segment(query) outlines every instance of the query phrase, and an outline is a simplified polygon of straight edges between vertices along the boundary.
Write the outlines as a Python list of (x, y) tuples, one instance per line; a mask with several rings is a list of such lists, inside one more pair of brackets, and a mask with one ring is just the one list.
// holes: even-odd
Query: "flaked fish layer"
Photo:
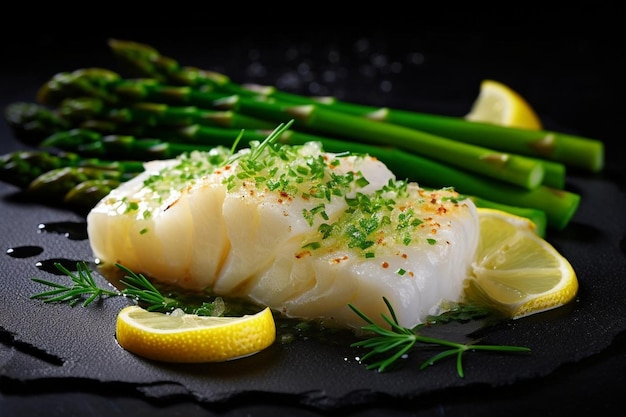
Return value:
[(383, 163), (368, 155), (337, 154), (324, 152), (319, 142), (311, 142), (301, 146), (256, 143), (232, 155), (226, 148), (217, 148), (208, 153), (196, 152), (174, 159), (147, 163), (143, 173), (114, 190), (94, 207), (87, 217), (89, 239), (94, 255), (104, 263), (119, 263), (154, 280), (193, 290), (210, 290), (217, 295), (245, 298), (296, 318), (321, 319), (329, 325), (359, 328), (365, 323), (347, 305), (352, 304), (375, 320), (388, 311), (382, 297), (389, 299), (401, 325), (411, 327), (423, 322), (428, 314), (436, 313), (443, 301), (459, 301), (463, 295), (463, 286), (477, 247), (479, 231), (478, 217), (475, 205), (452, 189), (427, 190), (414, 183), (398, 180)]

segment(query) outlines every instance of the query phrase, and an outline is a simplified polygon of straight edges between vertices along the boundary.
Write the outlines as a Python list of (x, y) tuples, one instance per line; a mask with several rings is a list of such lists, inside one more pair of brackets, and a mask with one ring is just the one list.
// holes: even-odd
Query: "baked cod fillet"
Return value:
[(226, 148), (216, 148), (209, 153), (193, 152), (171, 160), (148, 162), (144, 172), (114, 190), (94, 207), (87, 216), (89, 241), (95, 257), (105, 264), (119, 263), (153, 280), (192, 290), (209, 290), (216, 295), (244, 298), (294, 318), (321, 319), (329, 326), (359, 328), (365, 323), (348, 307), (349, 302), (375, 320), (388, 313), (383, 297), (389, 300), (401, 325), (411, 327), (423, 322), (428, 314), (437, 314), (443, 301), (460, 301), (463, 296), (463, 286), (477, 247), (479, 232), (477, 207), (452, 189), (426, 190), (413, 183), (398, 180), (383, 163), (368, 155), (326, 153), (316, 141), (293, 147), (264, 141), (232, 154)]

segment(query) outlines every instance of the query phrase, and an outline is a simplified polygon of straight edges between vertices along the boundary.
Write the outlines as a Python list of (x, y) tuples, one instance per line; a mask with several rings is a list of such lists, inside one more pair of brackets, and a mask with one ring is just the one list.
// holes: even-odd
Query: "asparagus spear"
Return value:
[(78, 183), (69, 189), (62, 198), (62, 202), (82, 212), (86, 213), (98, 203), (103, 198), (114, 189), (118, 187), (123, 182), (113, 179), (88, 179)]
[[(576, 193), (560, 191), (548, 186), (542, 186), (540, 190), (528, 193), (515, 187), (466, 172), (396, 149), (360, 143), (360, 144), (308, 134), (287, 129), (278, 139), (281, 144), (300, 145), (309, 141), (320, 141), (326, 151), (340, 153), (348, 151), (369, 154), (381, 160), (399, 177), (418, 182), (427, 187), (446, 187), (453, 186), (458, 189), (470, 190), (477, 195), (467, 195), (480, 207), (497, 208), (532, 220), (537, 225), (537, 233), (543, 236), (547, 227), (564, 228), (575, 213), (581, 197)], [(264, 131), (255, 131), (249, 140), (261, 140), (269, 134)], [(489, 199), (493, 192), (496, 200)], [(548, 219), (546, 211), (551, 215)]]
[(547, 215), (544, 211), (535, 208), (514, 206), (509, 205), (496, 202), (475, 196), (467, 196), (473, 201), (477, 207), (497, 209), (506, 212), (522, 217), (528, 218), (530, 220), (534, 223), (536, 227), (535, 232), (540, 236), (545, 238), (548, 225)]
[[(40, 99), (48, 104), (63, 103), (63, 113), (74, 119), (78, 116), (91, 117), (105, 106), (101, 100), (116, 104), (125, 103), (127, 107), (116, 111), (108, 110), (109, 118), (144, 120), (159, 120), (161, 124), (183, 123), (205, 108), (221, 106), (222, 110), (248, 113), (252, 118), (265, 120), (269, 117), (278, 122), (285, 118), (284, 113), (289, 112), (292, 106), (261, 98), (202, 91), (193, 88), (163, 85), (152, 79), (125, 80), (109, 71), (97, 69), (85, 69), (55, 76), (40, 91)], [(529, 188), (535, 187), (539, 182), (557, 188), (563, 188), (565, 181), (565, 166), (562, 164), (500, 153), (415, 131), (377, 123), (338, 114), (339, 121), (333, 120), (315, 124), (309, 122), (320, 118), (307, 118), (306, 128), (315, 133), (337, 135), (354, 140), (369, 139), (375, 144), (381, 142), (381, 138), (391, 138), (394, 146), (401, 147), (406, 143), (406, 149), (486, 175)], [(172, 106), (163, 111), (155, 109), (159, 114), (156, 118), (149, 110), (158, 105), (142, 102), (185, 105), (185, 107)], [(70, 99), (72, 94), (85, 94), (98, 99), (89, 104), (83, 101), (88, 99)], [(332, 129), (336, 126), (344, 126), (343, 130)], [(317, 108), (315, 112), (330, 113)], [(268, 111), (273, 111), (272, 115), (268, 116)]]
[[(562, 163), (567, 166), (593, 172), (600, 172), (604, 166), (604, 145), (601, 141), (576, 135), (546, 130), (534, 130), (503, 126), (487, 123), (468, 121), (463, 118), (404, 110), (385, 107), (382, 108), (340, 101), (336, 99), (320, 97), (310, 99), (311, 104), (324, 104), (335, 110), (369, 119), (407, 127), (462, 142), (520, 155), (524, 155)], [(305, 104), (305, 98), (295, 96), (273, 90), (256, 87), (248, 87), (257, 92), (269, 91), (268, 96)]]
[[(26, 191), (37, 199), (52, 202), (62, 202), (81, 210), (88, 211), (102, 198), (121, 183), (133, 177), (133, 173), (140, 172), (136, 167), (130, 168), (121, 164), (101, 164), (102, 168), (92, 167), (66, 167), (51, 170), (34, 179)], [(491, 201), (481, 197), (471, 196), (472, 200), (480, 207), (488, 207), (495, 208), (528, 218), (537, 225), (537, 233), (544, 236), (547, 225), (546, 215), (543, 210), (536, 208), (511, 206), (507, 204)], [(393, 154), (390, 158), (387, 151), (383, 153), (381, 160), (386, 160), (389, 164), (393, 163)], [(345, 148), (340, 142), (336, 142), (335, 146), (329, 146), (339, 152)], [(412, 155), (407, 155), (412, 159)]]
[[(129, 94), (134, 98), (160, 102), (164, 102), (168, 104), (181, 104), (195, 106), (213, 106), (228, 103), (238, 102), (240, 100), (245, 101), (255, 107), (255, 102), (264, 101), (258, 98), (241, 97), (237, 95), (225, 95), (221, 93), (209, 93), (202, 91), (193, 90), (186, 87), (179, 87), (165, 86), (153, 83), (135, 82), (132, 86), (121, 84), (116, 88), (125, 91), (120, 94), (128, 96)], [(555, 188), (561, 189), (565, 187), (566, 167), (564, 164), (558, 162), (536, 158), (527, 157), (527, 159), (533, 160), (538, 164), (542, 165), (544, 173), (543, 177), (542, 184)], [(317, 132), (322, 129), (314, 128), (310, 131)], [(214, 128), (213, 136), (218, 135)], [(277, 108), (277, 104), (269, 104)], [(262, 137), (257, 137), (258, 140), (262, 140)], [(257, 116), (256, 112), (250, 114)], [(358, 139), (355, 134), (354, 140)], [(449, 163), (446, 157), (445, 162)], [(325, 129), (322, 133), (327, 133)]]
[[(196, 72), (196, 76), (197, 76), (199, 80), (200, 77), (204, 77), (206, 75), (202, 72)], [(201, 84), (204, 84), (204, 82), (203, 80)], [(223, 88), (223, 86), (223, 85), (219, 87), (222, 88)], [(208, 85), (208, 84), (209, 83), (205, 84), (205, 86)], [(214, 86), (217, 85), (219, 84), (214, 84)], [(240, 91), (239, 89), (238, 91)], [(144, 121), (145, 123), (145, 120)]]
[(133, 177), (144, 170), (143, 162), (131, 160), (118, 160), (112, 161), (94, 158), (86, 158), (76, 153), (68, 152), (52, 152), (44, 150), (28, 150), (11, 152), (0, 156), (0, 181), (15, 185), (36, 201), (45, 201), (51, 203), (62, 203), (83, 210), (88, 210), (101, 198), (123, 182)]
[[(356, 144), (288, 130), (283, 133), (279, 139), (281, 143), (296, 145), (313, 140), (319, 140), (328, 152), (344, 152), (348, 150), (358, 153), (366, 153), (378, 158), (390, 167), (399, 177), (418, 181), (425, 187), (442, 187), (453, 186), (461, 192), (472, 196), (479, 206), (496, 207), (529, 218), (538, 224), (538, 230), (542, 230), (542, 218), (545, 214), (548, 227), (563, 228), (568, 223), (576, 209), (580, 197), (573, 193), (556, 191), (543, 186), (530, 192), (440, 164), (401, 150), (364, 144)], [(143, 169), (142, 163), (137, 161), (123, 162), (109, 162), (94, 158), (82, 159), (73, 154), (69, 166), (80, 169), (53, 169), (34, 180), (28, 188), (31, 195), (44, 196), (52, 201), (63, 201), (86, 208), (97, 201), (121, 181), (131, 178)], [(109, 136), (77, 129), (69, 132), (58, 133), (45, 142), (49, 146), (64, 146), (62, 141), (68, 141), (67, 146), (82, 148), (101, 143)], [(132, 145), (143, 139), (124, 136), (120, 142), (116, 142), (116, 135), (112, 135), (109, 144), (128, 157), (131, 153), (127, 147), (135, 147), (135, 156), (142, 160), (170, 157), (174, 154), (160, 154), (150, 153), (150, 146)], [(253, 131), (247, 140), (258, 140), (268, 136), (266, 131)], [(237, 131), (232, 131), (233, 136), (227, 141), (225, 136), (219, 140), (221, 145), (231, 145)], [(25, 160), (16, 153), (3, 159)], [(52, 158), (49, 154), (41, 151), (36, 154)], [(154, 140), (147, 140), (148, 144), (154, 145)], [(210, 149), (215, 145), (208, 145), (204, 150)], [(200, 125), (197, 129), (206, 129)], [(57, 167), (58, 162), (51, 166)]]
[(110, 92), (111, 86), (122, 79), (118, 73), (104, 68), (85, 68), (70, 72), (61, 72), (56, 74), (49, 80), (41, 86), (37, 92), (37, 102), (48, 105), (57, 105), (68, 97), (78, 97), (83, 96), (92, 97), (96, 97), (109, 104), (116, 103), (118, 98), (115, 92)]
[(257, 129), (272, 129), (275, 124), (270, 121), (228, 110), (211, 110), (201, 109), (194, 106), (171, 106), (163, 103), (143, 102), (129, 103), (124, 107), (119, 108), (108, 106), (99, 99), (90, 97), (65, 99), (59, 108), (59, 112), (67, 119), (75, 123), (79, 123), (89, 119), (98, 118), (118, 123), (132, 123), (152, 125), (175, 126), (181, 126), (193, 124), (200, 124), (210, 126), (244, 129), (250, 128)]
[(16, 102), (8, 105), (4, 112), (5, 119), (12, 130), (16, 138), (29, 145), (36, 145), (44, 138), (55, 131), (69, 129), (69, 123), (55, 112), (42, 105), (36, 103), (20, 102)]
[(30, 150), (26, 151), (17, 151), (5, 154), (0, 156), (0, 180), (23, 189), (38, 177), (52, 170), (65, 167), (80, 167), (102, 169), (127, 173), (135, 173), (143, 171), (143, 163), (135, 161), (110, 161), (93, 158), (86, 158), (76, 153), (70, 152), (59, 152), (55, 153), (43, 150)]
[(55, 201), (61, 196), (63, 197), (79, 184), (89, 180), (106, 180), (115, 181), (111, 185), (121, 183), (131, 178), (135, 175), (116, 170), (103, 169), (88, 167), (63, 167), (51, 170), (37, 177), (29, 184), (25, 190), (33, 198), (50, 202)]
[(287, 103), (324, 105), (338, 111), (370, 119), (408, 127), (439, 136), (487, 148), (561, 162), (566, 165), (592, 172), (600, 172), (604, 166), (604, 147), (601, 141), (579, 136), (552, 131), (536, 131), (468, 121), (462, 118), (389, 108), (381, 108), (340, 101), (331, 97), (314, 98), (280, 91), (272, 86), (245, 85), (240, 86), (222, 74), (182, 66), (173, 58), (163, 56), (153, 47), (141, 43), (110, 40), (109, 45), (116, 56), (140, 74), (164, 81), (193, 86), (204, 85), (228, 93), (234, 93), (244, 96), (256, 96), (263, 95)]
[[(146, 101), (146, 99), (155, 98), (165, 95), (176, 95), (163, 88), (153, 92), (155, 80), (124, 80), (115, 72), (100, 68), (89, 68), (56, 74), (38, 90), (37, 101), (48, 106), (58, 106), (57, 114), (68, 123), (75, 123), (98, 118), (103, 118), (110, 121), (129, 123), (176, 125), (184, 125), (194, 123), (216, 126), (236, 128), (260, 128), (273, 129), (274, 123), (227, 111), (218, 111), (192, 106), (169, 106), (166, 102)], [(193, 94), (194, 90), (187, 93)], [(15, 112), (20, 110), (16, 107)]]
[(73, 153), (62, 153), (55, 155), (45, 151), (34, 151), (17, 151), (0, 156), (0, 181), (14, 185), (20, 188), (24, 188), (38, 176), (48, 171), (59, 167), (76, 165), (81, 156)]
[[(401, 157), (389, 158), (389, 149), (370, 145), (360, 144), (362, 151), (379, 157), (396, 172), (408, 171), (406, 176), (432, 186), (461, 186), (486, 199), (493, 200), (491, 184), (501, 193), (496, 198), (500, 203), (527, 206), (518, 196), (511, 199), (509, 191), (516, 193), (515, 187), (510, 190), (500, 187), (479, 177), (475, 178), (467, 172), (459, 174), (457, 170), (434, 164), (427, 165), (429, 161), (403, 151), (393, 150), (393, 155)], [(136, 142), (133, 138), (123, 137), (119, 135), (109, 135), (109, 141), (102, 141), (104, 136), (83, 130), (76, 130), (70, 133), (59, 132), (44, 142), (44, 145), (62, 147), (61, 138), (70, 142), (64, 146), (74, 146), (73, 150), (80, 150), (84, 153), (91, 152), (100, 156), (104, 155), (103, 148), (116, 149), (122, 152), (117, 154), (128, 158), (128, 144)], [(568, 223), (575, 210), (572, 206), (577, 203), (575, 198), (566, 198), (556, 204), (551, 198), (540, 201), (532, 201), (529, 206), (542, 210), (548, 206), (552, 207), (549, 226), (559, 228)], [(157, 140), (152, 140), (133, 145), (136, 158), (141, 160), (170, 157), (185, 151), (198, 148), (197, 144), (190, 147), (179, 148), (174, 152), (169, 144), (164, 144)], [(281, 140), (293, 143), (300, 143), (311, 140), (319, 140), (331, 151), (343, 152), (349, 149), (353, 150), (357, 148), (354, 144), (294, 131), (287, 131)], [(178, 130), (190, 136), (210, 136), (209, 128), (202, 126), (189, 126)], [(266, 136), (267, 132), (261, 131), (246, 131), (248, 140), (259, 140)], [(217, 143), (211, 143), (207, 149), (217, 144), (228, 145), (233, 142), (221, 131), (222, 135)], [(563, 223), (558, 223), (557, 218), (564, 214)], [(445, 179), (451, 172), (455, 175), (451, 178)], [(530, 197), (542, 194), (533, 192)], [(481, 183), (487, 183), (488, 187), (482, 187)], [(235, 137), (236, 129), (230, 132)], [(428, 172), (437, 172), (429, 177)], [(434, 165), (436, 170), (431, 170)], [(406, 165), (407, 159), (410, 165)], [(469, 187), (465, 184), (469, 181)]]
[(144, 138), (140, 139), (129, 135), (103, 135), (97, 132), (84, 129), (73, 129), (68, 131), (55, 133), (42, 142), (42, 146), (58, 148), (65, 151), (76, 152), (86, 156), (111, 159), (120, 158), (129, 158), (144, 161), (159, 159), (170, 159), (182, 154), (197, 150), (207, 152), (216, 145), (204, 145), (169, 142), (156, 138)]
[(499, 152), (433, 135), (401, 126), (365, 119), (313, 105), (300, 105), (292, 106), (246, 99), (239, 96), (234, 96), (220, 103), (234, 111), (260, 118), (277, 122), (292, 118), (296, 120), (296, 129), (315, 132), (356, 142), (364, 141), (376, 145), (392, 146), (482, 175), (529, 189), (535, 188), (542, 183), (545, 172), (543, 166), (535, 160), (521, 156)]
[[(482, 176), (397, 149), (386, 147), (378, 147), (361, 143), (355, 143), (326, 139), (323, 143), (324, 149), (333, 152), (342, 152), (349, 148), (350, 152), (369, 154), (375, 156), (391, 168), (398, 178), (404, 178), (413, 179), (422, 185), (431, 188), (452, 187), (461, 193), (476, 198), (480, 198), (484, 201), (483, 205), (488, 207), (487, 201), (513, 207), (534, 209), (545, 213), (548, 227), (561, 230), (567, 226), (578, 209), (581, 197), (579, 194), (542, 185), (531, 190), (524, 189), (520, 187)], [(291, 136), (287, 133), (279, 138), (281, 142), (295, 145), (300, 144), (306, 139), (301, 136)], [(541, 213), (535, 213), (530, 217), (540, 222)], [(523, 210), (519, 211), (511, 210), (513, 214), (522, 214)], [(530, 213), (526, 213), (523, 217), (528, 217)]]
[[(282, 143), (292, 145), (300, 145), (309, 141), (319, 141), (327, 151), (339, 153), (349, 151), (357, 153), (366, 153), (376, 157), (386, 164), (398, 177), (416, 181), (427, 187), (454, 187), (461, 192), (479, 198), (501, 204), (542, 211), (546, 213), (548, 226), (560, 229), (568, 223), (575, 212), (580, 198), (577, 194), (544, 186), (531, 190), (527, 190), (461, 170), (397, 149), (360, 143), (355, 143), (288, 130), (277, 139)], [(66, 132), (60, 132), (43, 141), (45, 145), (66, 150), (81, 150), (87, 153), (89, 148), (95, 149), (100, 157), (105, 156), (109, 158), (119, 155), (132, 155), (135, 159), (142, 160), (170, 158), (192, 149), (209, 150), (215, 146), (224, 146), (231, 147), (238, 134), (236, 130), (231, 130), (232, 136), (220, 136), (213, 143), (209, 133), (204, 132), (207, 136), (203, 138), (205, 145), (192, 145), (178, 144), (159, 139), (143, 139), (130, 136), (114, 135), (106, 135), (79, 129)], [(245, 141), (260, 140), (267, 136), (267, 131), (240, 131), (241, 136), (240, 146), (246, 146)], [(195, 132), (202, 132), (205, 127), (196, 126)]]
[[(490, 149), (455, 141), (404, 127), (365, 119), (313, 105), (295, 106), (237, 95), (225, 96), (185, 89), (167, 89), (157, 85), (144, 83), (135, 88), (141, 98), (172, 97), (179, 100), (191, 101), (230, 112), (240, 118), (248, 116), (247, 128), (264, 128), (261, 123), (269, 120), (279, 123), (291, 118), (296, 118), (296, 129), (361, 141), (397, 147), (497, 179), (531, 189), (542, 183), (545, 173), (543, 165), (535, 159), (494, 151)], [(99, 114), (106, 112), (109, 118), (128, 122), (132, 120), (145, 123), (174, 124), (186, 124), (202, 122), (220, 111), (202, 109), (195, 106), (171, 106), (163, 103), (145, 102), (133, 102), (118, 110), (107, 110), (101, 100), (96, 98), (76, 99), (66, 98), (63, 102), (62, 114), (73, 117), (92, 111)], [(96, 72), (77, 75), (73, 83), (70, 76), (64, 78), (68, 89), (73, 85), (80, 90), (87, 80), (98, 80)], [(61, 88), (47, 87), (48, 94), (42, 94), (42, 99), (47, 100), (54, 90), (56, 95), (61, 93)], [(97, 91), (107, 84), (108, 78), (95, 85)], [(83, 89), (89, 91), (91, 86)], [(124, 101), (112, 99), (117, 102)]]
[(231, 93), (257, 95), (232, 82), (228, 76), (214, 71), (204, 70), (187, 66), (183, 67), (175, 59), (163, 55), (153, 47), (143, 43), (113, 39), (109, 39), (108, 44), (120, 63), (137, 76), (142, 77), (154, 78), (160, 82), (198, 87), (211, 90), (215, 89)]

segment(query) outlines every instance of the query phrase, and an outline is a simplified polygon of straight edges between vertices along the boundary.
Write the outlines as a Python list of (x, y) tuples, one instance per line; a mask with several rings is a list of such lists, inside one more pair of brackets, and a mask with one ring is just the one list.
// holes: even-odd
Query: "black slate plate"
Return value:
[[(532, 354), (468, 354), (464, 361), (466, 377), (460, 379), (451, 360), (418, 372), (417, 367), (430, 353), (414, 353), (401, 369), (382, 374), (367, 370), (355, 360), (362, 352), (349, 347), (349, 340), (321, 341), (314, 338), (276, 345), (252, 357), (228, 363), (197, 365), (158, 364), (133, 356), (116, 345), (114, 335), (115, 315), (128, 301), (114, 298), (87, 308), (50, 305), (28, 298), (42, 288), (29, 278), (60, 279), (36, 265), (54, 260), (92, 260), (87, 240), (62, 234), (72, 224), (80, 230), (85, 218), (69, 210), (27, 201), (15, 187), (0, 183), (0, 234), (4, 251), (29, 246), (43, 248), (41, 253), (19, 259), (0, 253), (0, 335), (0, 379), (3, 391), (13, 394), (63, 392), (111, 393), (112, 397), (134, 395), (156, 404), (184, 402), (218, 410), (257, 404), (280, 404), (317, 412), (365, 409), (385, 406), (426, 408), (471, 396), (484, 402), (489, 392), (546, 381), (551, 374), (574, 368), (608, 349), (626, 327), (626, 261), (624, 243), (626, 229), (624, 175), (614, 137), (615, 122), (592, 123), (616, 111), (604, 101), (605, 85), (620, 66), (602, 65), (606, 79), (601, 83), (586, 65), (575, 70), (562, 64), (576, 52), (598, 59), (597, 51), (579, 39), (572, 40), (557, 52), (551, 48), (526, 50), (522, 42), (509, 45), (509, 54), (499, 54), (496, 65), (485, 60), (502, 44), (487, 36), (467, 39), (456, 33), (432, 33), (400, 39), (400, 35), (315, 33), (287, 40), (276, 34), (236, 37), (221, 43), (210, 36), (197, 38), (200, 32), (192, 32), (198, 42), (183, 44), (192, 34), (186, 33), (166, 39), (142, 32), (121, 31), (63, 46), (65, 38), (33, 39), (38, 52), (54, 46), (60, 53), (42, 61), (17, 60), (15, 67), (2, 69), (2, 106), (17, 100), (33, 101), (36, 89), (54, 73), (89, 66), (116, 67), (106, 47), (106, 38), (113, 37), (149, 43), (184, 64), (219, 70), (235, 80), (281, 85), (294, 91), (333, 94), (346, 100), (455, 115), (462, 115), (475, 97), (480, 79), (496, 78), (523, 92), (539, 111), (547, 126), (604, 140), (607, 146), (607, 169), (600, 175), (570, 172), (566, 188), (582, 194), (582, 203), (570, 225), (564, 231), (549, 231), (548, 240), (569, 259), (578, 275), (581, 289), (574, 303), (559, 309), (500, 325), (482, 332), (485, 343), (530, 346)], [(6, 126), (1, 127), (1, 153), (27, 147), (15, 140)], [(529, 58), (546, 61), (541, 73), (528, 63)], [(611, 383), (597, 375), (599, 384)]]

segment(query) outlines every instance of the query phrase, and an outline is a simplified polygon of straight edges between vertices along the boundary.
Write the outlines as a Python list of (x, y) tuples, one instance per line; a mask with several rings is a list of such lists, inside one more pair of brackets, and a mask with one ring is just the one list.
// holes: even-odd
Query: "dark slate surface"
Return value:
[[(581, 289), (573, 305), (495, 327), (484, 332), (485, 343), (525, 345), (533, 349), (530, 355), (469, 354), (465, 360), (466, 378), (458, 378), (450, 361), (420, 371), (416, 369), (426, 353), (415, 353), (401, 369), (383, 374), (367, 370), (354, 359), (361, 352), (349, 347), (349, 340), (323, 341), (312, 339), (276, 345), (254, 356), (229, 363), (194, 365), (157, 364), (134, 356), (117, 346), (114, 336), (115, 315), (128, 301), (114, 298), (88, 308), (48, 305), (29, 297), (42, 289), (29, 278), (60, 279), (57, 275), (38, 269), (37, 262), (59, 259), (92, 261), (88, 241), (39, 228), (65, 222), (81, 224), (85, 219), (77, 213), (28, 201), (12, 186), (0, 183), (0, 389), (0, 416), (35, 414), (43, 410), (52, 410), (50, 415), (98, 410), (97, 415), (193, 415), (211, 413), (223, 415), (275, 415), (278, 411), (298, 415), (338, 414), (389, 415), (478, 415), (505, 410), (510, 415), (541, 409), (541, 401), (555, 401), (561, 411), (610, 410), (620, 402), (613, 396), (625, 382), (626, 276), (626, 203), (624, 169), (618, 149), (620, 126), (615, 96), (624, 91), (620, 68), (624, 69), (624, 58), (608, 43), (581, 37), (562, 38), (519, 37), (511, 30), (508, 38), (444, 29), (400, 34), (357, 30), (339, 33), (331, 31), (305, 32), (295, 35), (243, 31), (226, 39), (215, 36), (221, 30), (190, 27), (169, 33), (116, 29), (71, 42), (67, 34), (34, 35), (8, 49), (14, 65), (0, 68), (0, 98), (2, 106), (18, 100), (33, 101), (37, 87), (55, 73), (94, 65), (118, 69), (105, 44), (108, 37), (146, 42), (184, 64), (227, 73), (234, 81), (272, 84), (301, 93), (333, 94), (345, 100), (462, 116), (476, 96), (481, 78), (495, 78), (519, 90), (541, 114), (546, 126), (604, 140), (607, 147), (607, 170), (597, 175), (571, 172), (566, 187), (583, 195), (580, 209), (565, 231), (550, 231), (547, 239), (569, 259), (578, 275)], [(2, 153), (27, 147), (16, 141), (6, 125), (1, 124), (0, 149)], [(5, 254), (6, 249), (28, 246), (42, 247), (41, 254), (16, 259)]]

